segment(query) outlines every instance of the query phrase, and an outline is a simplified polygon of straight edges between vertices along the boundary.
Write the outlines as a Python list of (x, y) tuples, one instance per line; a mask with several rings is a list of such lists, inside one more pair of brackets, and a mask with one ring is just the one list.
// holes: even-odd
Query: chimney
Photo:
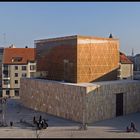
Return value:
[(109, 38), (113, 38), (112, 34), (110, 32)]
[(11, 44), (13, 45), (9, 46), (9, 48), (16, 48), (15, 45)]

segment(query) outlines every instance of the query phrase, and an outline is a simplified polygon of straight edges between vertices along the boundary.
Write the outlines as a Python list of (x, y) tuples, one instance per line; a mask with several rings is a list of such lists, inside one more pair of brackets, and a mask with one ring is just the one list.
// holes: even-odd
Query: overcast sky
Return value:
[(140, 2), (0, 2), (0, 46), (7, 46), (13, 43), (17, 47), (26, 47), (24, 46), (34, 47), (34, 40), (65, 36), (74, 35), (84, 35), (102, 37), (108, 37), (111, 32), (115, 38), (119, 38), (120, 42), (120, 50), (130, 56), (133, 47), (134, 51), (134, 54), (140, 53)]

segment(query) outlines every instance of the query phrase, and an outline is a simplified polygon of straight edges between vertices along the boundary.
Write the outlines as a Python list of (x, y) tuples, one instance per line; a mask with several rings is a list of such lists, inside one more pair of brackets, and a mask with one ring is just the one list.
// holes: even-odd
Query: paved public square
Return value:
[[(118, 117), (108, 120), (106, 120), (94, 123), (87, 126), (87, 130), (81, 130), (79, 129), (81, 125), (81, 124), (76, 122), (57, 117), (50, 115), (46, 113), (38, 112), (31, 109), (25, 108), (20, 102), (20, 100), (10, 99), (8, 99), (6, 109), (5, 120), (8, 125), (8, 127), (0, 127), (0, 138), (38, 138), (36, 137), (43, 138), (140, 138), (140, 113), (135, 113), (124, 116)], [(46, 129), (40, 130), (41, 131), (36, 131), (35, 127), (32, 126), (33, 116), (36, 116), (38, 119), (41, 114), (43, 119), (44, 118), (48, 120), (48, 125), (50, 126)], [(128, 133), (124, 131), (126, 131), (126, 126), (130, 125), (131, 121), (135, 122), (138, 132), (132, 132)], [(10, 127), (10, 121), (13, 121), (13, 127)], [(25, 123), (21, 123), (21, 119), (23, 122)]]

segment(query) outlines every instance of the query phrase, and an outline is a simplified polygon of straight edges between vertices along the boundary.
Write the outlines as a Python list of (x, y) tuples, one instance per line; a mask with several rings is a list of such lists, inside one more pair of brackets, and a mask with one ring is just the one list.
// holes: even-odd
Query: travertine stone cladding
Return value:
[(86, 88), (85, 87), (75, 86), (57, 82), (44, 80), (26, 79), (21, 79), (21, 90), (20, 88), (21, 99), (24, 105), (31, 108), (45, 112), (49, 113), (50, 114), (65, 118), (72, 120), (78, 121), (82, 121), (82, 112), (83, 114), (82, 110), (84, 105), (83, 102), (83, 97), (84, 97), (86, 92)]
[(82, 83), (78, 84), (66, 83), (59, 82), (46, 80), (22, 78), (21, 81), (21, 86), (20, 90), (21, 100), (25, 106), (48, 113), (54, 115), (68, 119), (80, 122), (92, 123), (101, 120), (103, 120), (112, 118), (116, 116), (116, 94), (123, 93), (123, 115), (125, 115), (131, 113), (140, 111), (140, 81), (132, 80), (125, 80), (106, 82)]
[(123, 113), (124, 115), (135, 112), (140, 111), (140, 82), (138, 81), (132, 81), (134, 80), (128, 81), (123, 80), (119, 82), (115, 81), (117, 82), (108, 83), (110, 82), (97, 82), (97, 86), (96, 90), (94, 87), (87, 87), (87, 113), (87, 122), (93, 122), (101, 120), (108, 119), (112, 118), (116, 116), (116, 94), (121, 93), (123, 93)]

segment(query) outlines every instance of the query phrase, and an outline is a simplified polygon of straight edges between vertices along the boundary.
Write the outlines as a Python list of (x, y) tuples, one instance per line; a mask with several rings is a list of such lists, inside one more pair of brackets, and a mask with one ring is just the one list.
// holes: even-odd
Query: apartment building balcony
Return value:
[(10, 84), (6, 85), (5, 86), (3, 83), (2, 88), (10, 88)]
[(2, 82), (2, 88), (10, 88), (10, 79), (3, 79)]
[(8, 71), (6, 70), (4, 70), (2, 76), (3, 79), (9, 79), (10, 77), (10, 75)]
[(10, 76), (2, 76), (2, 79), (10, 79)]
[(36, 70), (29, 70), (30, 74), (32, 72), (36, 72)]

